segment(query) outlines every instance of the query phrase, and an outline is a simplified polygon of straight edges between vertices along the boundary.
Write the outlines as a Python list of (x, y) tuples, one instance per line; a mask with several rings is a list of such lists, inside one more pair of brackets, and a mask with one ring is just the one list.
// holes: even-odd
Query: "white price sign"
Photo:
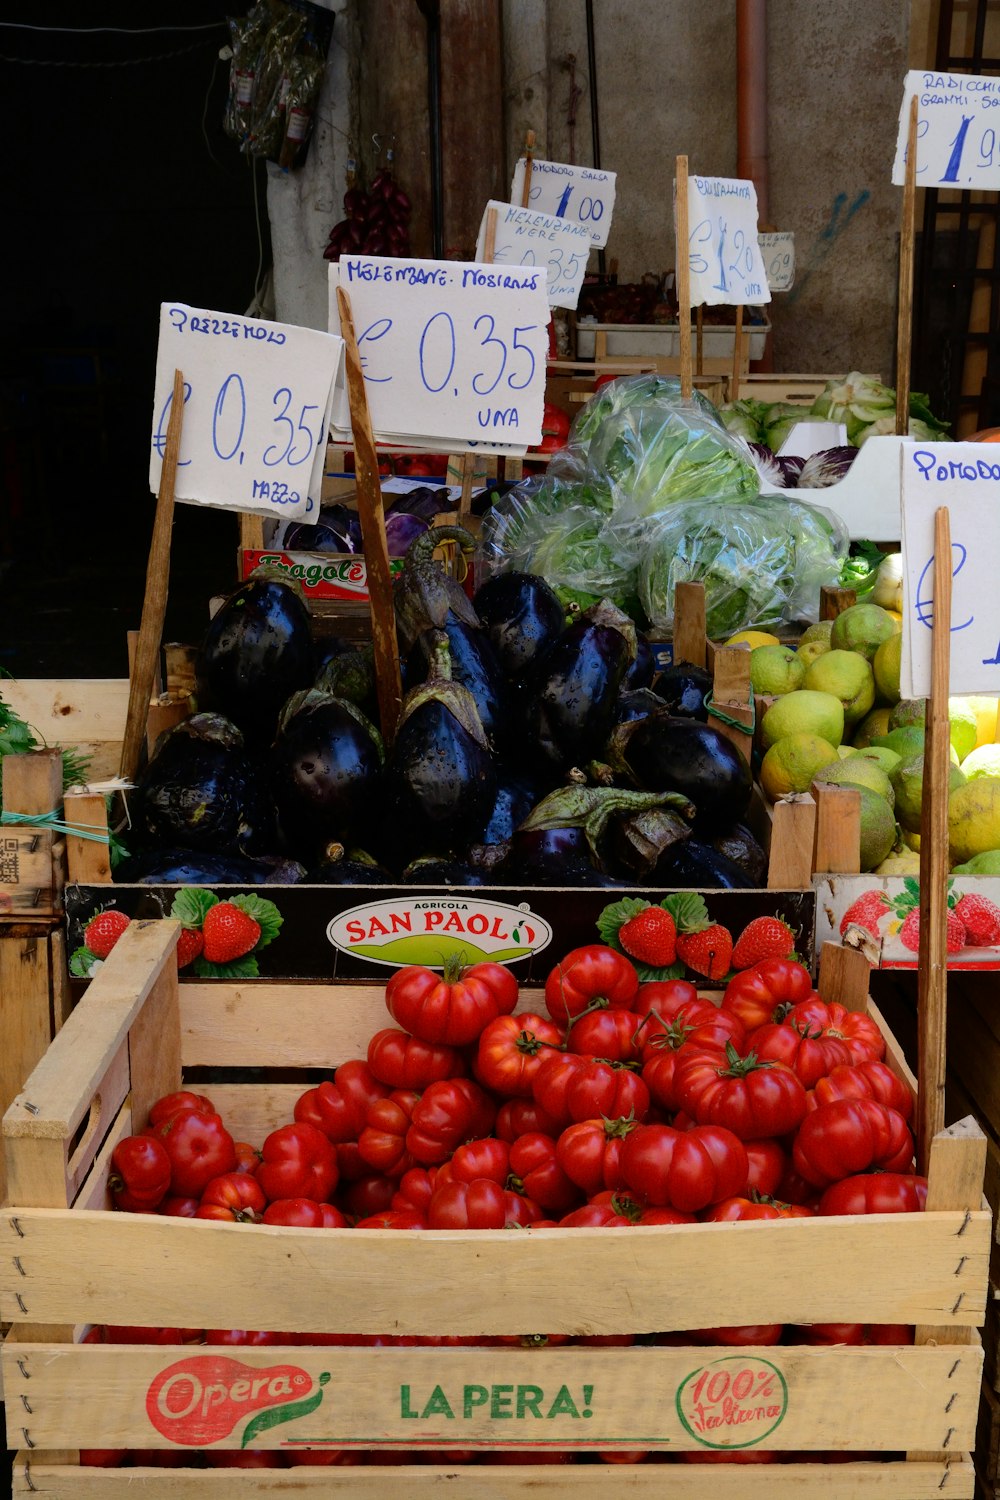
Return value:
[(952, 593), (950, 665), (951, 691), (956, 694), (1000, 694), (1000, 611), (996, 607), (996, 575), (1000, 544), (1000, 454), (992, 446), (979, 443), (903, 443), (901, 450), (901, 484), (903, 575), (903, 633), (901, 691), (903, 698), (928, 697), (931, 685), (931, 649), (934, 608), (934, 511), (945, 505), (950, 512)]
[[(592, 247), (601, 248), (607, 244), (615, 202), (616, 174), (597, 169), (541, 160), (533, 159), (528, 206), (541, 212), (582, 224), (588, 231)], [(515, 166), (511, 188), (511, 203), (522, 203), (527, 159), (521, 157)]]
[(769, 287), (772, 293), (791, 289), (794, 282), (795, 265), (794, 234), (790, 232), (769, 232), (758, 234), (758, 241)]
[(480, 227), (476, 250), (477, 261), (485, 254), (487, 219), (491, 209), (496, 213), (496, 226), (492, 264), (540, 266), (547, 272), (547, 294), (549, 305), (573, 309), (577, 306), (591, 247), (589, 231), (584, 225), (534, 210), (490, 200)]
[[(339, 329), (336, 298), (338, 280), (349, 295), (373, 428), (378, 441), (425, 444), (457, 451), (465, 444), (490, 452), (537, 446), (541, 441), (549, 320), (545, 268), (345, 255), (330, 268), (331, 326)], [(339, 390), (334, 410), (334, 432), (350, 432), (346, 393)]]
[(993, 191), (1000, 189), (1000, 77), (921, 71), (911, 71), (906, 74), (892, 175), (893, 185), (904, 185), (911, 101), (915, 95), (918, 101), (916, 186)]
[(184, 378), (184, 409), (175, 491), (177, 500), (298, 519), (318, 511), (324, 458), (336, 373), (344, 352), (341, 338), (319, 331), (214, 312), (176, 303), (161, 305), (149, 473), (150, 489), (157, 493), (172, 402), (174, 370), (180, 369)]
[(689, 176), (688, 210), (689, 214), (689, 257), (692, 305), (758, 304), (770, 301), (771, 294), (758, 242), (756, 190), (750, 180), (695, 176)]

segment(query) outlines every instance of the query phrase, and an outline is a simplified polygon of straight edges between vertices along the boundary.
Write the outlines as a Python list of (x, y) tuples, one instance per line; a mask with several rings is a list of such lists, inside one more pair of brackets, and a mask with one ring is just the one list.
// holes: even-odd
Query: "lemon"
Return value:
[(807, 668), (803, 680), (803, 688), (831, 694), (839, 698), (843, 706), (845, 728), (850, 729), (869, 713), (874, 704), (875, 686), (872, 668), (867, 659), (854, 651), (833, 648), (819, 657)]
[(901, 758), (899, 754), (890, 749), (875, 746), (859, 748), (852, 748), (849, 754), (873, 761), (888, 775), (900, 764)]
[(830, 638), (833, 627), (833, 619), (819, 621), (809, 625), (802, 634), (799, 640), (799, 647), (821, 641), (828, 650), (830, 646)]
[[(913, 833), (919, 833), (921, 823), (922, 783), (924, 767), (923, 751), (902, 760), (889, 776), (896, 798), (896, 814), (901, 827)], [(966, 779), (962, 770), (952, 764), (949, 768), (949, 792), (963, 784)]]
[(855, 604), (843, 611), (835, 618), (831, 635), (831, 649), (853, 650), (863, 655), (871, 662), (879, 645), (891, 637), (895, 629), (894, 622), (886, 610), (875, 604)]
[(975, 855), (966, 862), (952, 866), (952, 873), (996, 876), (1000, 876), (1000, 848), (985, 851)]
[(830, 648), (827, 642), (820, 640), (813, 640), (799, 646), (796, 655), (803, 664), (804, 669), (819, 657), (829, 652)]
[(875, 738), (872, 743), (877, 747), (887, 748), (895, 752), (904, 760), (923, 753), (924, 741), (924, 730), (922, 726), (911, 725), (890, 730), (887, 734)]
[(951, 743), (957, 754), (960, 762), (964, 762), (969, 753), (976, 748), (978, 731), (977, 716), (964, 699), (958, 698), (950, 698), (948, 704), (949, 730)]
[(894, 609), (887, 609), (886, 612), (893, 620), (897, 634), (902, 632), (902, 614), (898, 611)]
[(761, 763), (760, 784), (766, 795), (772, 802), (790, 793), (807, 791), (816, 775), (823, 767), (838, 761), (837, 749), (822, 737), (806, 733), (795, 733), (784, 736), (767, 750)]
[(816, 774), (815, 780), (823, 784), (859, 786), (868, 788), (884, 798), (891, 809), (894, 805), (894, 793), (888, 774), (873, 761), (854, 755), (824, 767)]
[(975, 716), (977, 725), (976, 749), (997, 740), (998, 718), (998, 699), (992, 696), (980, 695), (966, 695), (958, 700), (967, 706)]
[(847, 744), (841, 744), (837, 749), (838, 757), (843, 760), (848, 758), (853, 754), (857, 753), (851, 745)]
[(983, 776), (965, 782), (950, 793), (948, 806), (949, 844), (953, 863), (965, 862), (982, 853), (1000, 848), (1000, 778)]
[(924, 729), (926, 718), (926, 699), (908, 699), (898, 701), (891, 709), (889, 717), (889, 730), (914, 726)]
[(728, 646), (742, 644), (746, 644), (753, 648), (765, 645), (779, 645), (780, 643), (777, 637), (770, 633), (752, 630), (747, 630), (736, 633), (723, 643)]
[(753, 648), (750, 654), (750, 670), (752, 687), (756, 693), (772, 696), (781, 696), (801, 686), (806, 668), (792, 648), (781, 645), (766, 645)]
[(901, 835), (902, 841), (906, 848), (919, 853), (920, 847), (920, 836), (919, 832), (914, 832), (901, 828)]
[(867, 787), (856, 787), (861, 800), (860, 817), (860, 868), (862, 872), (871, 871), (886, 859), (895, 845), (897, 832), (894, 814), (887, 801), (877, 792)]
[(990, 742), (978, 747), (969, 753), (961, 763), (962, 770), (968, 780), (984, 776), (1000, 777), (1000, 744)]
[(920, 859), (918, 852), (907, 848), (895, 849), (874, 869), (873, 873), (882, 876), (894, 876), (919, 875)]
[(827, 692), (807, 690), (803, 688), (777, 699), (766, 711), (761, 722), (762, 743), (765, 750), (787, 735), (804, 733), (819, 737), (835, 748), (843, 740), (844, 718), (843, 705), (838, 697)]
[(889, 707), (881, 707), (872, 710), (855, 728), (851, 743), (857, 748), (865, 748), (878, 737), (889, 733)]
[(872, 663), (877, 697), (883, 703), (894, 705), (900, 701), (900, 678), (902, 634), (895, 633), (877, 647)]

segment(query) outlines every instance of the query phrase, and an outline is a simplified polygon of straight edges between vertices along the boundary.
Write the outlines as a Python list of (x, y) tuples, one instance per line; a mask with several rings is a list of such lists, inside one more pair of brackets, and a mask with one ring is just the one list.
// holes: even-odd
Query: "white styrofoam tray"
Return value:
[[(577, 326), (577, 357), (587, 359), (595, 358), (596, 333), (607, 334), (607, 356), (643, 355), (654, 357), (679, 357), (679, 329), (677, 324), (608, 324), (579, 322)], [(734, 342), (734, 326), (705, 324), (703, 328), (703, 353), (708, 358), (732, 358)], [(749, 343), (749, 359), (760, 359), (763, 355), (770, 324), (745, 324), (743, 328), (745, 346)], [(692, 328), (692, 347), (696, 335)]]

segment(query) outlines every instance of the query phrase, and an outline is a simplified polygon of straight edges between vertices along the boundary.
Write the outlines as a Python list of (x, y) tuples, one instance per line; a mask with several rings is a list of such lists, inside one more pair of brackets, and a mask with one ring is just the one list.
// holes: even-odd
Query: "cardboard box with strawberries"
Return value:
[[(883, 877), (867, 874), (847, 876), (827, 875), (815, 877), (817, 926), (815, 938), (818, 950), (825, 940), (841, 941), (862, 948), (874, 966), (889, 969), (918, 969), (920, 885), (915, 877)], [(948, 878), (947, 952), (949, 969), (980, 971), (1000, 969), (1000, 878), (954, 875)]]

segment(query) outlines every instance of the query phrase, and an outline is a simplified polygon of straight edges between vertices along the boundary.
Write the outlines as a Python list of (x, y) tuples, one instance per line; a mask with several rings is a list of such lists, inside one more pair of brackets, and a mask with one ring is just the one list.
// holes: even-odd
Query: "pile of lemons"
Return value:
[[(901, 621), (897, 612), (863, 602), (844, 611), (835, 619), (809, 626), (794, 648), (760, 632), (743, 632), (726, 644), (749, 644), (751, 679), (755, 693), (773, 699), (760, 722), (760, 785), (769, 800), (809, 789), (814, 781), (857, 787), (861, 798), (861, 870), (885, 874), (915, 873), (919, 866), (919, 837), (922, 797), (925, 701), (900, 699)], [(949, 843), (952, 868), (963, 873), (1000, 874), (1000, 753), (997, 697), (976, 696), (949, 699), (951, 770), (949, 800)]]

